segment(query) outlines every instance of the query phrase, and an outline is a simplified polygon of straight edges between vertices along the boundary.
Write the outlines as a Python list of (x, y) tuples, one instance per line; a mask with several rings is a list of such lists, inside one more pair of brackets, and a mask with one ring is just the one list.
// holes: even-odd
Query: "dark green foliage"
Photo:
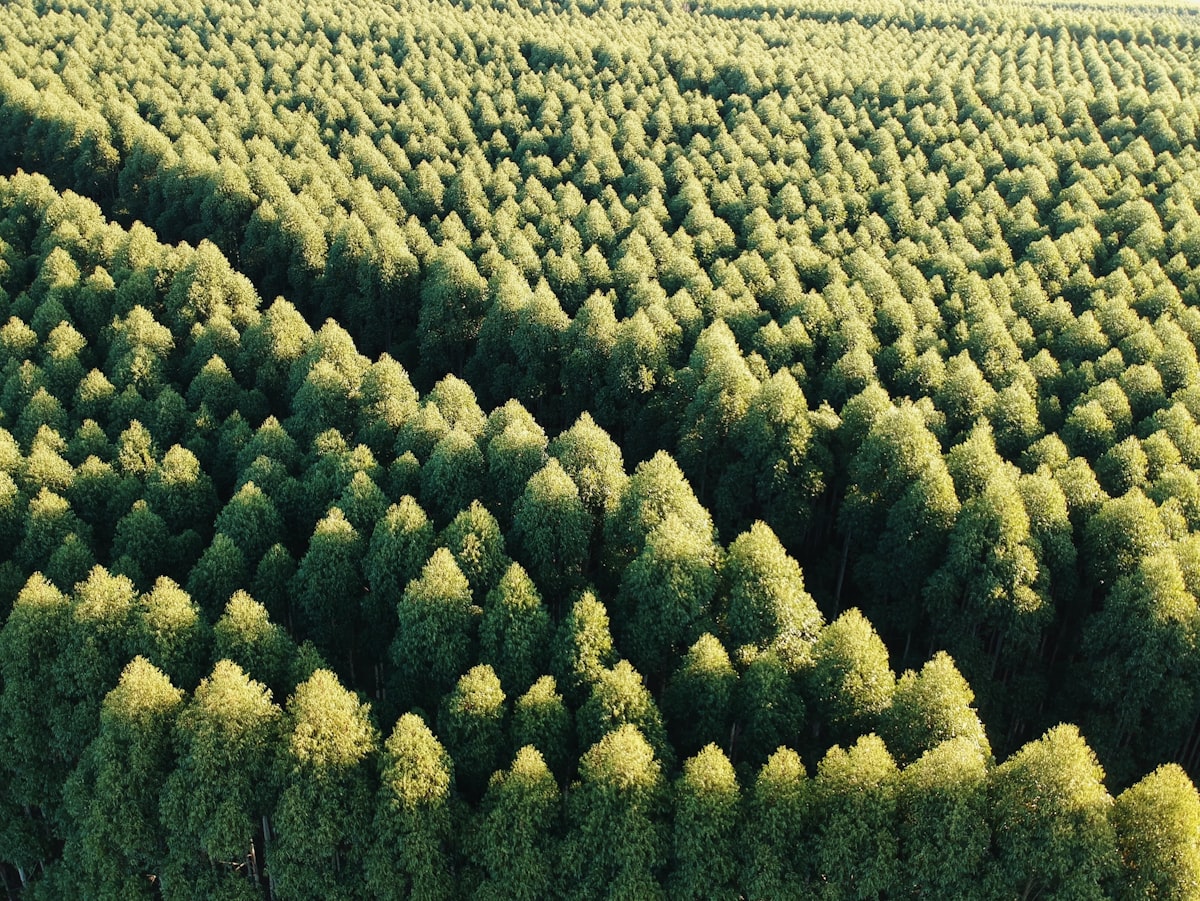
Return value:
[(427, 703), (441, 696), (469, 666), (479, 608), (473, 604), (469, 585), (449, 551), (440, 547), (432, 555), (419, 576), (408, 584), (397, 606), (399, 626), (390, 650), (390, 658), (396, 673), (396, 690), (410, 703)]
[(459, 679), (454, 689), (445, 696), (438, 712), (438, 730), (446, 745), (447, 751), (455, 761), (458, 780), (464, 792), (478, 797), (492, 773), (497, 769), (506, 746), (507, 697), (492, 667), (484, 664), (472, 668)]

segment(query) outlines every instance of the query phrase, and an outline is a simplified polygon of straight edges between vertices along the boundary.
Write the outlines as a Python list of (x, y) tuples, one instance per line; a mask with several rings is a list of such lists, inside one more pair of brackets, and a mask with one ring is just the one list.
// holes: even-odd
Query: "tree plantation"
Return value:
[(1183, 1), (819, 0), (8, 0), (0, 8), (0, 871), (9, 899), (868, 899), (1200, 899), (1200, 404), (1200, 7)]

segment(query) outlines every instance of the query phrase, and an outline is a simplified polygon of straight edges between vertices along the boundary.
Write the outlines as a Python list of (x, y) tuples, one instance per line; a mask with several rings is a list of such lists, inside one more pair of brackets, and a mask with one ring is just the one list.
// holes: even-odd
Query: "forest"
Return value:
[(0, 876), (8, 899), (829, 899), (1200, 899), (1200, 270), (1200, 6), (1181, 0), (170, 0), (9, 0), (0, 6)]

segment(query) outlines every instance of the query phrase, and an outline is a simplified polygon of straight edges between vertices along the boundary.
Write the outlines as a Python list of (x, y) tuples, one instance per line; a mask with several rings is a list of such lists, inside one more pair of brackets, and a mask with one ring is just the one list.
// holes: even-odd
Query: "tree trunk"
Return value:
[(264, 869), (266, 873), (267, 880), (271, 901), (274, 901), (275, 895), (273, 881), (269, 872), (270, 862), (270, 838), (271, 834), (268, 816), (264, 814), (262, 819), (263, 843)]
[(848, 530), (844, 541), (835, 593), (835, 607), (834, 614), (840, 612), (840, 603), (851, 538), (852, 530)]

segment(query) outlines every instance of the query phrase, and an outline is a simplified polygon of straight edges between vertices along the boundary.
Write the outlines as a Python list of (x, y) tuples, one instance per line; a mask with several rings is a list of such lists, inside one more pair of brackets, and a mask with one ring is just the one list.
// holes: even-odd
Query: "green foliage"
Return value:
[(736, 898), (737, 857), (734, 842), (740, 814), (740, 793), (734, 770), (725, 754), (715, 745), (708, 745), (695, 756), (684, 762), (682, 774), (674, 785), (675, 805), (672, 870), (666, 887), (673, 898)]
[(431, 556), (419, 576), (408, 584), (397, 606), (399, 626), (390, 650), (390, 658), (396, 672), (396, 689), (405, 700), (428, 703), (446, 691), (468, 667), (472, 654), (476, 619), (480, 610), (473, 603), (469, 584), (448, 550), (439, 547)]
[(507, 697), (492, 667), (484, 664), (472, 668), (459, 679), (454, 689), (445, 696), (440, 707), (438, 717), (438, 731), (443, 737), (448, 752), (455, 761), (459, 783), (465, 793), (478, 797), (491, 775), (497, 768), (506, 745)]
[(998, 768), (989, 783), (988, 804), (993, 831), (993, 847), (989, 891), (1003, 893), (1055, 892), (1081, 898), (1103, 898), (1102, 885), (1116, 863), (1115, 833), (1108, 817), (1113, 803), (1103, 784), (1103, 773), (1093, 754), (1075, 727), (1063, 725), (1050, 730), (1041, 739), (1030, 743)]
[(402, 715), (384, 746), (380, 759), (380, 787), (372, 830), (372, 841), (366, 862), (367, 888), (371, 896), (382, 899), (402, 899), (413, 895), (431, 899), (448, 899), (455, 895), (454, 872), (451, 865), (450, 846), (453, 823), (451, 799), (454, 782), (453, 762), (433, 734), (418, 716), (411, 714)]
[(480, 658), (494, 668), (502, 683), (513, 693), (522, 692), (532, 684), (547, 656), (552, 626), (549, 615), (534, 584), (519, 564), (513, 563), (485, 599), (480, 625)]
[(527, 744), (519, 749), (509, 769), (496, 772), (491, 778), (481, 804), (479, 829), (473, 840), (472, 860), (482, 873), (477, 895), (482, 899), (512, 899), (532, 901), (549, 896), (554, 886), (561, 804), (559, 789), (539, 750)]
[(661, 828), (663, 806), (666, 802), (666, 784), (652, 748), (635, 725), (627, 722), (598, 740), (580, 759), (578, 780), (569, 787), (567, 802), (568, 833), (562, 859), (565, 896), (575, 898), (661, 898), (658, 875), (666, 860), (666, 838)]
[(1196, 891), (1200, 880), (1200, 851), (1196, 839), (1200, 801), (1190, 780), (1176, 764), (1168, 764), (1159, 768), (1117, 797), (1111, 812), (1111, 818), (1128, 878), (1115, 880), (1110, 890), (1116, 898), (1184, 897)]
[(363, 877), (361, 867), (373, 814), (373, 766), (380, 739), (369, 717), (369, 708), (340, 685), (335, 675), (326, 670), (318, 670), (296, 688), (287, 705), (284, 728), (288, 734), (282, 743), (278, 765), (280, 794), (272, 820), (275, 836), (268, 862), (273, 889), (280, 897), (304, 897), (315, 891), (324, 898), (358, 898)]

